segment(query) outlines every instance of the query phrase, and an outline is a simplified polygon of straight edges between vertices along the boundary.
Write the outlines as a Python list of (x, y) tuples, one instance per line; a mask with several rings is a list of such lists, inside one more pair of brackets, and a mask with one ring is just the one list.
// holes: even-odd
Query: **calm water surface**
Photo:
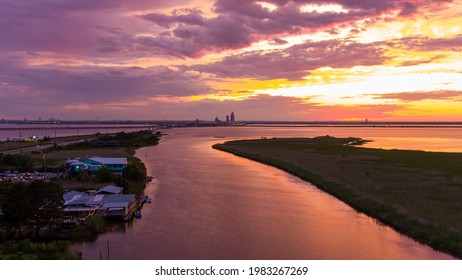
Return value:
[(429, 130), (394, 130), (367, 128), (266, 128), (237, 127), (233, 128), (189, 128), (168, 130), (158, 146), (143, 148), (137, 151), (137, 156), (145, 162), (149, 174), (156, 178), (146, 188), (146, 194), (153, 198), (153, 203), (144, 205), (142, 218), (129, 223), (115, 225), (110, 232), (99, 236), (95, 241), (78, 244), (76, 248), (82, 251), (84, 259), (106, 259), (109, 244), (109, 259), (294, 259), (447, 259), (451, 256), (437, 252), (406, 237), (364, 215), (357, 212), (333, 197), (320, 191), (310, 184), (277, 169), (212, 149), (211, 144), (232, 139), (269, 137), (311, 137), (321, 135), (344, 136), (354, 136), (376, 140), (368, 145), (380, 147), (432, 149), (438, 150), (442, 147), (461, 151), (462, 131), (440, 130), (429, 134)]

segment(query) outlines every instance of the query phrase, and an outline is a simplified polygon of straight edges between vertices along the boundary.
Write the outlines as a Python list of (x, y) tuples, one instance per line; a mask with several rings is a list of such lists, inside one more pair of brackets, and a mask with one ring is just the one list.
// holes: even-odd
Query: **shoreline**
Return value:
[[(116, 175), (111, 172), (112, 177), (109, 179), (81, 178), (65, 180), (52, 179), (54, 184), (56, 184), (62, 193), (64, 189), (71, 190), (80, 190), (85, 191), (91, 189), (97, 189), (103, 185), (112, 184), (116, 184), (124, 189), (124, 193), (133, 194), (139, 200), (147, 186), (146, 181), (146, 166), (140, 157), (135, 156), (136, 150), (143, 147), (153, 146), (157, 145), (161, 137), (160, 132), (153, 133), (152, 131), (139, 131), (127, 133), (118, 133), (114, 136), (110, 134), (100, 136), (117, 139), (118, 143), (117, 147), (91, 147), (88, 141), (81, 141), (81, 139), (86, 139), (86, 136), (72, 136), (77, 139), (68, 146), (60, 146), (56, 145), (44, 148), (39, 152), (24, 152), (21, 156), (29, 159), (30, 165), (26, 169), (41, 169), (54, 170), (63, 169), (62, 162), (71, 157), (84, 157), (90, 153), (94, 153), (101, 152), (103, 156), (110, 157), (125, 157), (128, 161), (128, 166), (123, 175)], [(95, 219), (91, 220), (84, 224), (68, 229), (66, 232), (44, 231), (39, 232), (46, 237), (39, 238), (38, 233), (34, 239), (30, 231), (18, 235), (14, 234), (8, 241), (22, 244), (23, 240), (32, 240), (41, 246), (44, 241), (69, 242), (68, 249), (77, 254), (74, 245), (88, 239), (93, 239), (105, 233), (107, 229), (106, 226), (107, 222), (104, 218), (94, 215)], [(1, 167), (9, 169), (21, 169), (22, 167), (9, 164)], [(31, 253), (23, 256), (27, 259), (39, 259), (41, 258)], [(1, 254), (0, 259), (17, 257), (8, 255)], [(50, 257), (53, 259), (68, 258), (62, 255)], [(48, 165), (40, 165), (45, 163), (45, 154)], [(0, 244), (0, 253), (2, 248), (2, 244)], [(95, 138), (100, 135), (95, 133)], [(18, 255), (21, 251), (18, 249)]]
[[(339, 138), (318, 137), (318, 142), (314, 143), (315, 138), (297, 139), (267, 139), (230, 141), (223, 144), (214, 144), (213, 148), (278, 168), (313, 184), (317, 188), (330, 194), (344, 202), (357, 211), (361, 212), (402, 233), (421, 243), (428, 245), (434, 249), (447, 253), (457, 258), (462, 258), (462, 235), (460, 229), (446, 229), (448, 225), (455, 224), (451, 221), (444, 225), (436, 224), (432, 219), (439, 218), (422, 215), (427, 209), (416, 211), (402, 203), (405, 199), (394, 204), (382, 199), (376, 194), (350, 184), (356, 180), (342, 181), (340, 175), (351, 177), (356, 175), (350, 170), (362, 165), (364, 160), (368, 165), (375, 164), (373, 168), (368, 168), (364, 173), (358, 172), (361, 176), (358, 180), (373, 184), (374, 178), (387, 177), (382, 174), (373, 174), (374, 168), (390, 168), (393, 172), (402, 171), (406, 175), (411, 175), (420, 170), (421, 166), (404, 167), (397, 164), (391, 165), (388, 161), (384, 167), (382, 162), (377, 162), (371, 157), (377, 154), (387, 156), (391, 153), (406, 153), (410, 151), (390, 151), (371, 148), (356, 147), (344, 145), (351, 139), (344, 142)], [(304, 153), (309, 157), (315, 158), (316, 164), (307, 166), (296, 160)], [(411, 151), (423, 155), (429, 155), (440, 156), (445, 153), (434, 153), (415, 151)], [(315, 166), (317, 165), (336, 169), (332, 172), (324, 170)], [(422, 200), (421, 204), (425, 205), (426, 200), (418, 195), (410, 199)], [(392, 196), (383, 191), (383, 196), (390, 196), (391, 200), (396, 199), (396, 194)], [(397, 195), (404, 190), (399, 190), (399, 186), (393, 185), (392, 187), (398, 188)], [(342, 161), (347, 161), (347, 165), (342, 165)], [(454, 170), (448, 171), (451, 177)], [(458, 154), (458, 158), (462, 158), (462, 154)], [(457, 191), (457, 195), (461, 196), (461, 192)], [(343, 169), (346, 174), (340, 174)], [(395, 156), (399, 159), (403, 155)], [(436, 173), (442, 170), (437, 168)], [(320, 143), (324, 141), (333, 143)], [(325, 163), (332, 161), (336, 163)]]

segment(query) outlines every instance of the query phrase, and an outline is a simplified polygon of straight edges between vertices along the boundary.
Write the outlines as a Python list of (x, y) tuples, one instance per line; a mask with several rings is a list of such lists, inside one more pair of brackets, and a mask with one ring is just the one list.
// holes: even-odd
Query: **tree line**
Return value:
[(57, 229), (61, 223), (63, 216), (63, 199), (61, 187), (56, 181), (43, 181), (38, 180), (28, 183), (17, 182), (9, 181), (3, 182), (0, 186), (0, 205), (3, 213), (1, 226), (4, 230), (5, 238), (10, 239), (21, 238), (25, 235), (31, 234), (35, 240), (39, 240), (41, 230), (45, 228), (51, 230)]

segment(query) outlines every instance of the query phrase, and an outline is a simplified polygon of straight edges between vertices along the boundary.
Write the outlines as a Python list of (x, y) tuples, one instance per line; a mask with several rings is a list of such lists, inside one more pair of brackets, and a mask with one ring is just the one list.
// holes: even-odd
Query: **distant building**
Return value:
[(226, 115), (226, 122), (227, 122), (231, 121), (229, 119), (229, 115)]
[(232, 112), (230, 116), (230, 120), (231, 122), (235, 122), (235, 116), (233, 112)]
[(215, 120), (216, 123), (220, 122), (219, 121), (218, 117), (216, 117)]

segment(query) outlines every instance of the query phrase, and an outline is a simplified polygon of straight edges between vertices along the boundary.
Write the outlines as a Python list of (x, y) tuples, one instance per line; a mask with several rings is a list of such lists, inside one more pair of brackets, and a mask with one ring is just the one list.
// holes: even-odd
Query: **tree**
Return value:
[(18, 169), (25, 171), (33, 170), (32, 169), (33, 165), (33, 161), (31, 157), (30, 156), (22, 155), (2, 154), (1, 153), (0, 160), (1, 165), (3, 169), (7, 166), (11, 168)]
[(2, 193), (1, 206), (2, 210), (5, 215), (5, 223), (9, 230), (13, 230), (15, 235), (17, 231), (21, 236), (21, 227), (28, 226), (35, 228), (35, 238), (38, 239), (40, 230), (47, 226), (52, 226), (60, 223), (63, 214), (62, 211), (63, 203), (62, 192), (58, 183), (54, 182), (39, 181), (37, 180), (30, 183), (10, 183), (5, 186)]
[(96, 174), (96, 181), (99, 182), (113, 182), (115, 179), (115, 174), (111, 171), (104, 167), (102, 167)]
[(28, 218), (27, 211), (23, 211), (24, 204), (26, 203), (25, 198), (26, 189), (24, 184), (20, 183), (14, 183), (10, 181), (2, 184), (1, 195), (1, 208), (4, 215), (4, 223), (8, 231), (9, 232), (16, 236), (17, 232), (21, 237), (21, 227), (25, 225)]
[(63, 213), (63, 200), (61, 188), (56, 182), (48, 182), (36, 180), (26, 185), (26, 197), (28, 201), (28, 205), (25, 207), (29, 215), (28, 224), (35, 228), (35, 237), (37, 240), (41, 229), (47, 226), (52, 226), (58, 224), (62, 221)]
[(130, 181), (145, 181), (146, 179), (146, 173), (141, 170), (137, 168), (133, 167), (128, 167), (127, 170), (126, 178)]

